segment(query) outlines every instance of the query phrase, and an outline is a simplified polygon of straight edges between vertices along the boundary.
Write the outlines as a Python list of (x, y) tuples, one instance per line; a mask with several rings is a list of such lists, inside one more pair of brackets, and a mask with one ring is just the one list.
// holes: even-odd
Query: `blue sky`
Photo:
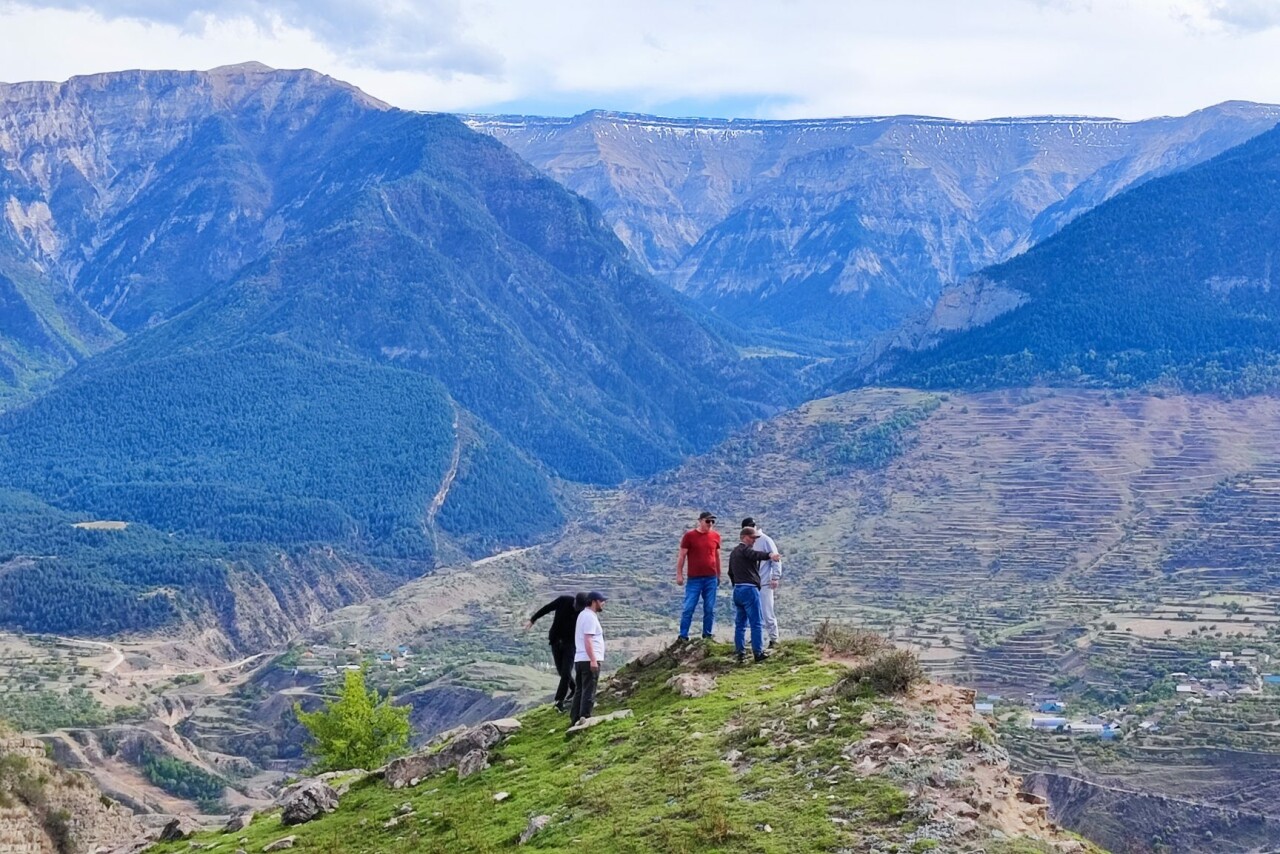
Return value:
[(1107, 115), (1129, 118), (1182, 113), (1229, 99), (1280, 102), (1280, 0), (774, 0), (648, 0), (644, 3), (591, 0), (116, 0), (0, 0), (0, 80), (63, 79), (74, 75), (129, 68), (207, 68), (254, 59), (279, 68), (310, 67), (349, 81), (385, 101), (411, 109), (570, 115), (594, 108), (663, 114), (777, 118), (910, 113), (966, 118), (1055, 113)]

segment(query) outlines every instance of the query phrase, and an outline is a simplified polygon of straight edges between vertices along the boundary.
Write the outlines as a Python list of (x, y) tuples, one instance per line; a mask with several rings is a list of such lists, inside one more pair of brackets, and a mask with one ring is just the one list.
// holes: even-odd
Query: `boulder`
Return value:
[(677, 693), (686, 698), (700, 698), (712, 692), (716, 687), (716, 679), (709, 674), (697, 673), (680, 673), (667, 680), (665, 686), (672, 689)]
[(579, 721), (576, 725), (572, 726), (566, 731), (568, 735), (573, 735), (600, 724), (611, 721), (632, 717), (633, 713), (630, 709), (624, 709), (602, 716), (585, 718)]
[(262, 850), (265, 852), (270, 852), (292, 848), (297, 838), (295, 834), (282, 838), (266, 845)]
[(521, 722), (514, 718), (505, 718), (488, 721), (486, 725), (495, 727), (502, 736), (506, 736), (521, 729)]
[(457, 774), (459, 781), (485, 769), (488, 765), (488, 751), (478, 749), (470, 751), (457, 762)]
[(173, 819), (164, 826), (156, 840), (160, 842), (168, 842), (186, 839), (202, 829), (192, 818), (186, 816), (182, 816)]
[(490, 722), (462, 731), (434, 751), (424, 752), (395, 759), (380, 771), (388, 786), (396, 788), (415, 784), (410, 781), (419, 781), (459, 764), (468, 755), (477, 751), (481, 752), (486, 763), (489, 750), (503, 739), (503, 733), (494, 723)]
[(312, 779), (288, 788), (288, 797), (282, 796), (281, 803), (281, 822), (286, 825), (295, 825), (308, 822), (325, 813), (336, 811), (339, 804), (339, 797), (335, 790), (323, 781)]
[(538, 833), (551, 823), (551, 817), (548, 815), (540, 815), (531, 819), (519, 838), (519, 844), (523, 845), (527, 843)]
[(254, 818), (254, 814), (251, 810), (231, 816), (224, 828), (224, 833), (238, 833), (248, 827)]

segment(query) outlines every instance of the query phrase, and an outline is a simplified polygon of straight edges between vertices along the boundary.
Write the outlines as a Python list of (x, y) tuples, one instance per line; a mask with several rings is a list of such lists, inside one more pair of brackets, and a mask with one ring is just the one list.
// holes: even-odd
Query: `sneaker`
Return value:
[(702, 634), (702, 640), (709, 642), (714, 642), (715, 640), (714, 635), (710, 634)]
[(674, 646), (679, 647), (683, 646), (689, 643), (689, 638), (684, 636), (678, 636), (675, 642), (674, 641)]
[(740, 652), (736, 654), (736, 662), (741, 665), (741, 664), (745, 664), (746, 656), (745, 652)]
[(565, 703), (556, 703), (555, 706), (557, 713), (566, 713)]
[(766, 652), (761, 652), (754, 655), (754, 660), (757, 664), (766, 660), (771, 656)]
[(778, 643), (777, 639), (771, 639), (768, 644), (768, 649), (773, 649), (777, 647)]

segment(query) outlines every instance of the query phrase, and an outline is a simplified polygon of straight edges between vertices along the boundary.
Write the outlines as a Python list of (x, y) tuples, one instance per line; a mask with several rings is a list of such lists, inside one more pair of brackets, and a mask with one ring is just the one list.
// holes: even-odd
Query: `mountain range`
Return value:
[(680, 119), (596, 111), (569, 118), (466, 116), (469, 126), (494, 136), (566, 186), (594, 202), (633, 255), (655, 275), (737, 325), (775, 337), (865, 342), (933, 304), (944, 287), (1025, 250), (1097, 204), (1138, 183), (1203, 161), (1276, 125), (1280, 107), (1232, 101), (1184, 116), (1131, 122), (1083, 116), (960, 121), (912, 116), (783, 121)]
[(1261, 135), (1201, 165), (1147, 183), (1106, 202), (1019, 257), (987, 269), (946, 292), (930, 314), (900, 331), (891, 346), (870, 367), (847, 376), (846, 384), (885, 383), (927, 387), (984, 387), (1063, 383), (1126, 387), (1156, 383), (1193, 391), (1225, 392), (1235, 395), (1274, 391), (1280, 384), (1280, 295), (1275, 288), (1275, 252), (1280, 243), (1280, 128)]
[[(562, 521), (559, 482), (611, 483), (666, 467), (759, 413), (771, 368), (759, 359), (746, 360), (678, 297), (635, 267), (591, 204), (542, 175), (500, 144), (448, 116), (397, 111), (314, 71), (283, 72), (252, 64), (198, 72), (131, 72), (0, 87), (0, 149), (5, 217), (0, 225), (0, 281), (6, 309), (0, 335), (10, 407), (0, 415), (0, 485), (89, 520), (116, 520), (220, 543), (330, 544), (422, 566), (544, 537)], [(173, 571), (143, 581), (130, 561), (116, 560), (84, 581), (112, 601), (174, 583)], [(27, 614), (50, 613), (55, 569), (36, 560), (12, 568)], [(13, 558), (40, 551), (38, 541), (6, 543)], [(0, 502), (30, 511), (26, 497)]]

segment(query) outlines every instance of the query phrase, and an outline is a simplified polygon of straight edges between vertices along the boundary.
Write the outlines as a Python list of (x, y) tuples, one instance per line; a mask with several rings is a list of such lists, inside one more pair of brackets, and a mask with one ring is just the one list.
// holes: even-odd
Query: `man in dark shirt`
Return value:
[(782, 559), (779, 553), (755, 552), (754, 544), (759, 535), (753, 527), (743, 527), (740, 533), (740, 543), (730, 552), (728, 574), (733, 587), (733, 600), (735, 607), (735, 650), (739, 664), (745, 661), (745, 628), (750, 623), (752, 648), (755, 662), (759, 662), (768, 657), (763, 647), (763, 632), (760, 603), (760, 591), (761, 583), (759, 564), (764, 561)]
[(527, 630), (542, 617), (554, 611), (554, 617), (548, 635), (554, 663), (560, 678), (555, 697), (556, 709), (561, 712), (565, 711), (565, 702), (573, 696), (574, 688), (572, 677), (574, 666), (575, 644), (574, 632), (578, 614), (586, 604), (586, 592), (578, 592), (575, 596), (565, 595), (557, 597), (533, 614), (523, 627)]

